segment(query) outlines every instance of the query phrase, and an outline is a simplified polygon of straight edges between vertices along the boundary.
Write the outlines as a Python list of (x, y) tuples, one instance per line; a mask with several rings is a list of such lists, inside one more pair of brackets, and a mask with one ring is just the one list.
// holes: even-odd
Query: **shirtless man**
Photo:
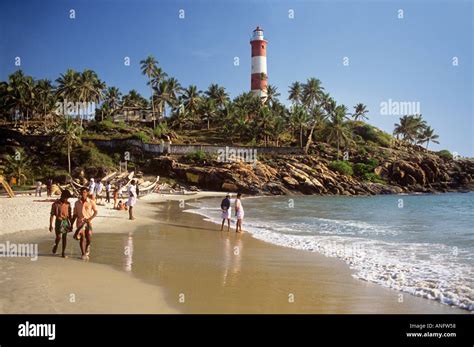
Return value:
[(62, 257), (66, 258), (65, 252), (67, 240), (67, 233), (72, 231), (72, 227), (71, 220), (72, 219), (71, 206), (68, 200), (72, 195), (68, 190), (64, 190), (61, 194), (61, 197), (52, 204), (50, 216), (50, 220), (49, 231), (52, 232), (53, 230), (53, 221), (54, 223), (54, 229), (56, 237), (55, 240), (55, 244), (52, 250), (52, 254), (56, 254), (59, 243), (62, 238)]
[(87, 260), (90, 253), (91, 240), (92, 230), (92, 221), (97, 215), (97, 208), (94, 200), (88, 198), (88, 189), (83, 187), (80, 191), (80, 197), (76, 202), (74, 206), (74, 213), (71, 224), (72, 226), (77, 219), (76, 227), (76, 231), (74, 235), (74, 239), (80, 239), (80, 246), (83, 260)]

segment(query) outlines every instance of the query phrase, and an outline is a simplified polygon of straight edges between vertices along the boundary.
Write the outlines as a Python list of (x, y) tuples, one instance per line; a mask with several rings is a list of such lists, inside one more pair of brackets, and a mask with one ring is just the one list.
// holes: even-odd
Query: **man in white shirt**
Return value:
[(137, 189), (135, 180), (132, 180), (128, 189), (128, 195), (129, 195), (127, 203), (129, 210), (129, 218), (130, 220), (134, 220), (135, 218), (133, 214), (134, 206), (136, 204), (137, 200)]

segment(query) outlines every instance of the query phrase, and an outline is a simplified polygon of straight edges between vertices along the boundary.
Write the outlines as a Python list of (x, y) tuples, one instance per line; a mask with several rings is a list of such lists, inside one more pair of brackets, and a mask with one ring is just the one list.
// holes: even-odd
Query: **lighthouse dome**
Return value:
[(258, 25), (257, 28), (253, 31), (252, 40), (264, 40), (263, 28), (262, 30)]

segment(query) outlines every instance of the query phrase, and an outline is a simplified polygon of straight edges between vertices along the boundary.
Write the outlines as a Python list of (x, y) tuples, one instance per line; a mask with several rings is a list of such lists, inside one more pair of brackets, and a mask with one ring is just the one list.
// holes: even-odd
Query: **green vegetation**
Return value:
[(390, 147), (392, 137), (388, 134), (368, 124), (361, 122), (353, 122), (353, 130), (354, 134), (358, 135), (366, 142), (371, 142), (379, 146), (386, 147)]
[(428, 148), (430, 142), (439, 144), (438, 140), (439, 136), (435, 134), (433, 129), (428, 125), (421, 115), (407, 115), (400, 118), (400, 123), (395, 125), (394, 135), (398, 138), (400, 137), (404, 140), (410, 143), (417, 144), (421, 144), (426, 143), (426, 148)]
[(353, 169), (350, 163), (346, 161), (341, 161), (337, 160), (330, 163), (329, 168), (334, 171), (338, 172), (344, 175), (349, 176), (353, 175)]
[(31, 159), (28, 157), (23, 149), (19, 149), (12, 155), (7, 155), (4, 157), (5, 163), (5, 173), (10, 176), (17, 177), (17, 183), (21, 186), (23, 182), (27, 181), (30, 176), (31, 170)]
[[(54, 134), (53, 143), (62, 142), (65, 146), (51, 146), (47, 151), (49, 155), (41, 161), (32, 156), (33, 172), (20, 171), (14, 174), (16, 163), (9, 163), (10, 175), (18, 175), (24, 181), (29, 177), (53, 176), (56, 171), (81, 167), (85, 157), (98, 167), (111, 166), (121, 160), (114, 153), (109, 156), (90, 145), (81, 143), (90, 139), (116, 139), (133, 138), (148, 143), (159, 143), (161, 139), (172, 138), (173, 143), (266, 146), (290, 146), (302, 148), (307, 153), (319, 153), (324, 157), (334, 161), (330, 165), (333, 170), (374, 182), (381, 180), (373, 171), (378, 164), (364, 159), (369, 156), (381, 160), (391, 151), (385, 149), (401, 145), (401, 140), (407, 145), (425, 145), (427, 149), (430, 143), (438, 143), (438, 136), (420, 115), (404, 115), (395, 126), (393, 136), (367, 123), (369, 112), (365, 104), (359, 103), (352, 107), (337, 103), (325, 89), (319, 79), (312, 77), (303, 82), (295, 81), (289, 86), (288, 99), (292, 104), (288, 107), (279, 99), (280, 93), (277, 87), (268, 84), (266, 98), (262, 99), (248, 91), (231, 98), (223, 86), (212, 84), (202, 91), (195, 85), (181, 86), (177, 79), (167, 75), (153, 56), (149, 56), (140, 62), (141, 72), (147, 79), (150, 95), (147, 99), (133, 89), (126, 93), (113, 86), (107, 86), (94, 71), (86, 69), (81, 72), (69, 69), (53, 82), (45, 79), (36, 80), (19, 70), (10, 75), (7, 81), (0, 82), (0, 120), (7, 126), (23, 130), (26, 134), (31, 128), (36, 133)], [(57, 108), (57, 101), (63, 104), (92, 102), (96, 104), (95, 118), (71, 111), (65, 107)], [(353, 164), (339, 160), (344, 151), (357, 154), (357, 162)], [(187, 159), (193, 161), (202, 161), (210, 159), (206, 154), (199, 151), (189, 155)], [(441, 151), (437, 154), (444, 159), (453, 159), (449, 151)], [(128, 118), (130, 114), (135, 115), (134, 122)], [(118, 119), (125, 119), (125, 122), (114, 122)]]
[(153, 133), (156, 138), (160, 138), (170, 132), (169, 131), (166, 121), (162, 123), (160, 123), (153, 131)]
[(381, 177), (374, 173), (364, 173), (362, 177), (363, 179), (363, 180), (372, 182), (376, 183), (380, 183), (382, 184), (386, 183)]
[(442, 150), (437, 152), (438, 156), (446, 160), (452, 160), (453, 158), (453, 157), (452, 153), (448, 150)]
[(140, 140), (145, 143), (150, 142), (150, 138), (145, 132), (141, 131), (137, 132), (132, 135), (132, 138)]
[(79, 147), (75, 149), (74, 154), (77, 159), (76, 164), (79, 166), (104, 167), (110, 168), (114, 167), (114, 162), (111, 157), (106, 154), (102, 152), (91, 142), (88, 142)]
[(197, 150), (197, 151), (190, 153), (185, 156), (186, 160), (190, 161), (191, 162), (199, 163), (209, 159), (209, 157), (207, 153), (201, 150)]

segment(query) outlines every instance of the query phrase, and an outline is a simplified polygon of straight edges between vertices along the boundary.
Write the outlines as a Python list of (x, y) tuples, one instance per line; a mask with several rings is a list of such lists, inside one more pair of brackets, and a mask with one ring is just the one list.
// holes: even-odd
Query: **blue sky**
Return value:
[[(177, 78), (183, 86), (195, 83), (202, 91), (211, 83), (220, 83), (233, 97), (250, 88), (250, 34), (257, 24), (263, 27), (269, 43), (267, 52), (269, 82), (278, 87), (282, 101), (286, 102), (288, 86), (295, 80), (304, 81), (310, 77), (317, 77), (336, 100), (350, 107), (361, 101), (368, 106), (370, 122), (391, 133), (399, 115), (380, 115), (380, 103), (386, 101), (419, 102), (423, 116), (440, 136), (441, 145), (434, 145), (434, 149), (448, 149), (467, 156), (474, 156), (473, 87), (473, 1), (446, 1), (228, 1), (195, 0), (153, 1), (138, 0), (24, 1), (3, 0), (0, 4), (0, 79), (5, 80), (16, 68), (13, 58), (21, 56), (22, 70), (36, 78), (55, 79), (68, 68), (79, 70), (90, 67), (109, 85), (117, 86), (124, 93), (134, 88), (148, 98), (149, 93), (145, 77), (140, 74), (139, 61), (152, 53), (167, 73)], [(75, 9), (76, 19), (69, 19), (69, 9)], [(131, 57), (131, 66), (124, 66), (124, 57)], [(403, 9), (404, 19), (398, 19), (398, 9)], [(349, 57), (349, 66), (343, 66), (343, 57)], [(460, 65), (453, 67), (452, 58), (457, 57)], [(239, 57), (240, 65), (234, 67), (234, 57)], [(185, 18), (179, 19), (179, 9), (184, 10)], [(294, 18), (289, 18), (289, 10), (294, 10)]]

